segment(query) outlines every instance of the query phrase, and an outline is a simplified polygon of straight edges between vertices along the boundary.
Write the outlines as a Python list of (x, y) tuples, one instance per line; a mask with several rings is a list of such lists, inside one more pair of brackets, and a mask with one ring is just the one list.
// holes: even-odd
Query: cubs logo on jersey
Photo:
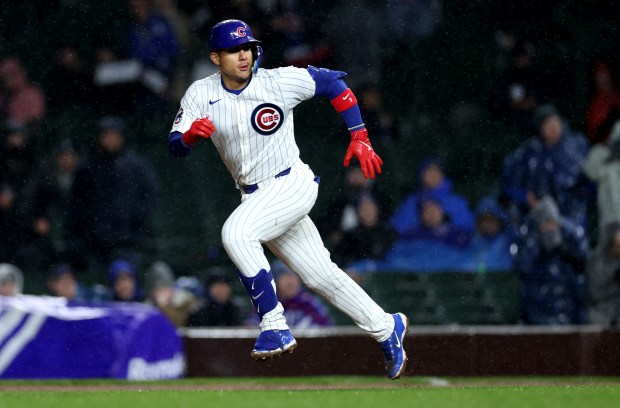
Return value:
[(263, 103), (255, 108), (252, 113), (251, 119), (251, 123), (255, 131), (260, 134), (266, 136), (273, 134), (281, 127), (284, 121), (282, 109), (276, 105), (271, 103)]

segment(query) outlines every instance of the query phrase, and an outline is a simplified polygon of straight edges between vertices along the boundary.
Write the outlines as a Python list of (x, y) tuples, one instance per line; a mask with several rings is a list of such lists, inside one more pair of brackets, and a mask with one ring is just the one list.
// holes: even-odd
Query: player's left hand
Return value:
[(372, 146), (368, 137), (368, 131), (364, 128), (351, 133), (351, 140), (344, 159), (344, 166), (348, 167), (354, 155), (358, 160), (365, 178), (375, 178), (375, 173), (380, 174), (383, 163), (382, 159), (377, 155)]

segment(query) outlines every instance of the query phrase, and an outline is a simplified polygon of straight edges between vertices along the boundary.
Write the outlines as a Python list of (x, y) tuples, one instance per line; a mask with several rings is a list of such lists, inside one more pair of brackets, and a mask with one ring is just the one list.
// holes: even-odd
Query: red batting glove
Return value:
[(383, 161), (375, 152), (368, 137), (368, 131), (364, 128), (362, 129), (351, 132), (351, 141), (348, 147), (344, 160), (344, 166), (348, 167), (353, 156), (355, 155), (359, 162), (365, 178), (375, 178), (375, 172), (379, 174), (381, 173), (381, 165), (383, 165)]
[(192, 146), (200, 140), (200, 138), (208, 139), (215, 131), (215, 127), (208, 117), (198, 119), (193, 122), (189, 130), (184, 133), (182, 137), (182, 141), (188, 146)]

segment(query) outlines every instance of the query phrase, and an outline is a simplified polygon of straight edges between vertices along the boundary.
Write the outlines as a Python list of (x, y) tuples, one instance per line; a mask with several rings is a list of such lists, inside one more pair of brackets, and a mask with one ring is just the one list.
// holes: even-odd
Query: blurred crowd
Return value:
[[(166, 260), (146, 256), (144, 244), (160, 194), (157, 168), (127, 143), (128, 124), (134, 116), (163, 117), (191, 82), (217, 71), (208, 61), (205, 38), (214, 23), (227, 18), (242, 18), (266, 45), (264, 67), (317, 65), (347, 70), (349, 86), (356, 92), (369, 134), (383, 149), (397, 149), (403, 130), (384, 102), (382, 38), (392, 36), (394, 47), (432, 35), (441, 18), (440, 2), (395, 0), (384, 2), (265, 0), (261, 1), (127, 0), (124, 5), (126, 24), (119, 43), (104, 35), (97, 39), (93, 58), (87, 58), (76, 42), (67, 40), (58, 46), (45, 79), (34, 84), (24, 63), (13, 55), (0, 55), (0, 254), (0, 296), (20, 294), (26, 280), (46, 280), (48, 294), (75, 300), (148, 302), (160, 308), (178, 326), (233, 326), (257, 324), (246, 301), (235, 296), (230, 265), (205, 266), (205, 271), (175, 273)], [(536, 63), (535, 45), (523, 37), (510, 45), (509, 61), (497, 72), (486, 110), (522, 137), (517, 146), (502, 157), (500, 176), (478, 201), (460, 194), (440, 153), (414, 163), (401, 163), (413, 176), (408, 191), (391, 209), (385, 194), (354, 165), (346, 170), (343, 185), (329, 199), (329, 213), (316, 221), (336, 262), (357, 278), (371, 271), (492, 273), (511, 270), (520, 277), (521, 321), (526, 324), (584, 324), (620, 325), (620, 94), (616, 69), (610, 61), (593, 60), (587, 112), (585, 118), (567, 118), (557, 107), (557, 91)], [(291, 326), (312, 327), (334, 324), (327, 310), (284, 265), (274, 261), (273, 274)], [(45, 117), (82, 109), (91, 111), (99, 118), (90, 135), (74, 135), (55, 141), (53, 151), (35, 152), (32, 141)], [(87, 273), (95, 274), (97, 282), (87, 285), (79, 278)], [(345, 39), (355, 36), (365, 47), (351, 47)], [(571, 128), (570, 123), (582, 123), (583, 132)], [(61, 9), (64, 2), (51, 2)]]

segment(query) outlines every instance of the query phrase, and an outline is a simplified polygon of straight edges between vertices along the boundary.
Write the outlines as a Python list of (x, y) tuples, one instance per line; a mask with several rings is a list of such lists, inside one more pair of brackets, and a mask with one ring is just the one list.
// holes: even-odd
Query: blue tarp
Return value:
[(136, 380), (168, 379), (181, 377), (186, 369), (182, 340), (176, 329), (158, 309), (144, 304), (108, 302), (104, 303), (71, 302), (61, 298), (22, 295), (15, 297), (0, 297), (0, 378), (6, 379), (99, 378), (116, 378)]
[(471, 245), (464, 249), (439, 242), (427, 241), (408, 241), (402, 240), (395, 243), (393, 248), (387, 253), (384, 259), (378, 260), (364, 260), (346, 265), (347, 269), (355, 270), (359, 273), (369, 273), (383, 270), (409, 272), (427, 273), (451, 271), (468, 272), (488, 272), (509, 270), (513, 268), (512, 257), (510, 251), (510, 240), (507, 235), (483, 248), (479, 245)]

